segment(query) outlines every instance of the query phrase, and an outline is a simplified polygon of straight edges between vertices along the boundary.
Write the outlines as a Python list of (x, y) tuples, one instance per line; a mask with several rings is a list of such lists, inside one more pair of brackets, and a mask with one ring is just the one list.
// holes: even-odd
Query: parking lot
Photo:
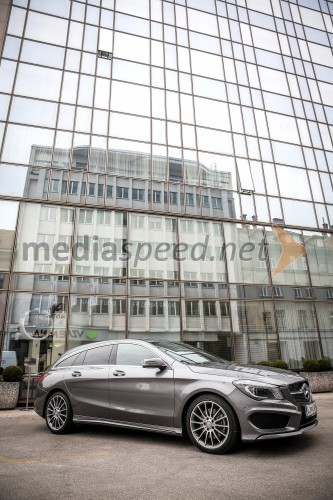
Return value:
[(319, 412), (320, 423), (317, 428), (298, 437), (252, 444), (242, 444), (231, 454), (219, 456), (204, 454), (194, 447), (186, 439), (134, 431), (97, 426), (78, 426), (72, 434), (64, 436), (53, 435), (47, 430), (45, 422), (32, 411), (11, 410), (0, 412), (0, 499), (13, 500), (29, 499), (33, 500), (74, 499), (183, 499), (280, 499), (310, 499), (323, 500), (332, 498), (333, 474), (333, 393), (316, 395)]

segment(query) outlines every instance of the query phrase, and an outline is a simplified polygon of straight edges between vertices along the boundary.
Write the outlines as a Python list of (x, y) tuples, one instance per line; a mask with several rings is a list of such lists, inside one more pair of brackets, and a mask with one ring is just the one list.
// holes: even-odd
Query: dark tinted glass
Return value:
[(90, 349), (86, 351), (86, 355), (84, 361), (84, 365), (107, 365), (109, 362), (110, 355), (112, 346), (110, 345), (108, 346), (103, 346)]
[(143, 360), (156, 357), (156, 356), (153, 352), (146, 348), (138, 345), (132, 344), (119, 344), (117, 354), (117, 365), (125, 365), (138, 366), (142, 366)]
[(79, 354), (79, 355), (75, 360), (73, 364), (73, 366), (77, 366), (82, 365), (84, 364), (84, 360), (86, 355), (86, 351), (84, 351)]
[(72, 366), (73, 365), (75, 361), (78, 356), (77, 352), (76, 354), (73, 355), (66, 358), (58, 363), (57, 366), (58, 367)]

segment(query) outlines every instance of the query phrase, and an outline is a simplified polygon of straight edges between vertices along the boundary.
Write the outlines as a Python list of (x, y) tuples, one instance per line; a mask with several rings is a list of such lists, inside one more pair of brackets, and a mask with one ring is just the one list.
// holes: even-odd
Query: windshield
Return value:
[(178, 361), (190, 364), (196, 364), (219, 363), (225, 363), (223, 364), (230, 363), (223, 359), (191, 346), (187, 344), (168, 342), (153, 342), (157, 347), (168, 354), (169, 356)]

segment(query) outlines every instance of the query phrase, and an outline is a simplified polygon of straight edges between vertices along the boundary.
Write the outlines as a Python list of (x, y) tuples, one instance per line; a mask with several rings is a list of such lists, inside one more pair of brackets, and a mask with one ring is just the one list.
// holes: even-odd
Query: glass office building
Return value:
[(137, 338), (183, 340), (228, 359), (246, 362), (283, 358), (291, 368), (301, 367), (304, 358), (333, 357), (333, 55), (333, 2), (326, 0), (2, 0), (0, 6), (0, 93), (0, 328), (2, 349), (16, 350), (21, 366), (25, 357), (37, 359), (33, 370), (42, 370), (68, 348), (84, 343), (119, 338)]

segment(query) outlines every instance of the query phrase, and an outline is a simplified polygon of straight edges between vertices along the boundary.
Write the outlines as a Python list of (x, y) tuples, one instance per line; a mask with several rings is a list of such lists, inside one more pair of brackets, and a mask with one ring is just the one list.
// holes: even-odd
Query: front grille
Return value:
[(283, 428), (287, 426), (289, 421), (289, 416), (278, 414), (259, 413), (251, 414), (250, 420), (253, 425), (260, 429), (276, 429)]
[[(292, 384), (289, 385), (289, 390), (292, 396), (296, 402), (305, 403), (310, 401), (311, 399), (311, 393), (308, 382), (304, 381), (300, 382), (299, 382)], [(305, 395), (308, 394), (308, 397)]]

